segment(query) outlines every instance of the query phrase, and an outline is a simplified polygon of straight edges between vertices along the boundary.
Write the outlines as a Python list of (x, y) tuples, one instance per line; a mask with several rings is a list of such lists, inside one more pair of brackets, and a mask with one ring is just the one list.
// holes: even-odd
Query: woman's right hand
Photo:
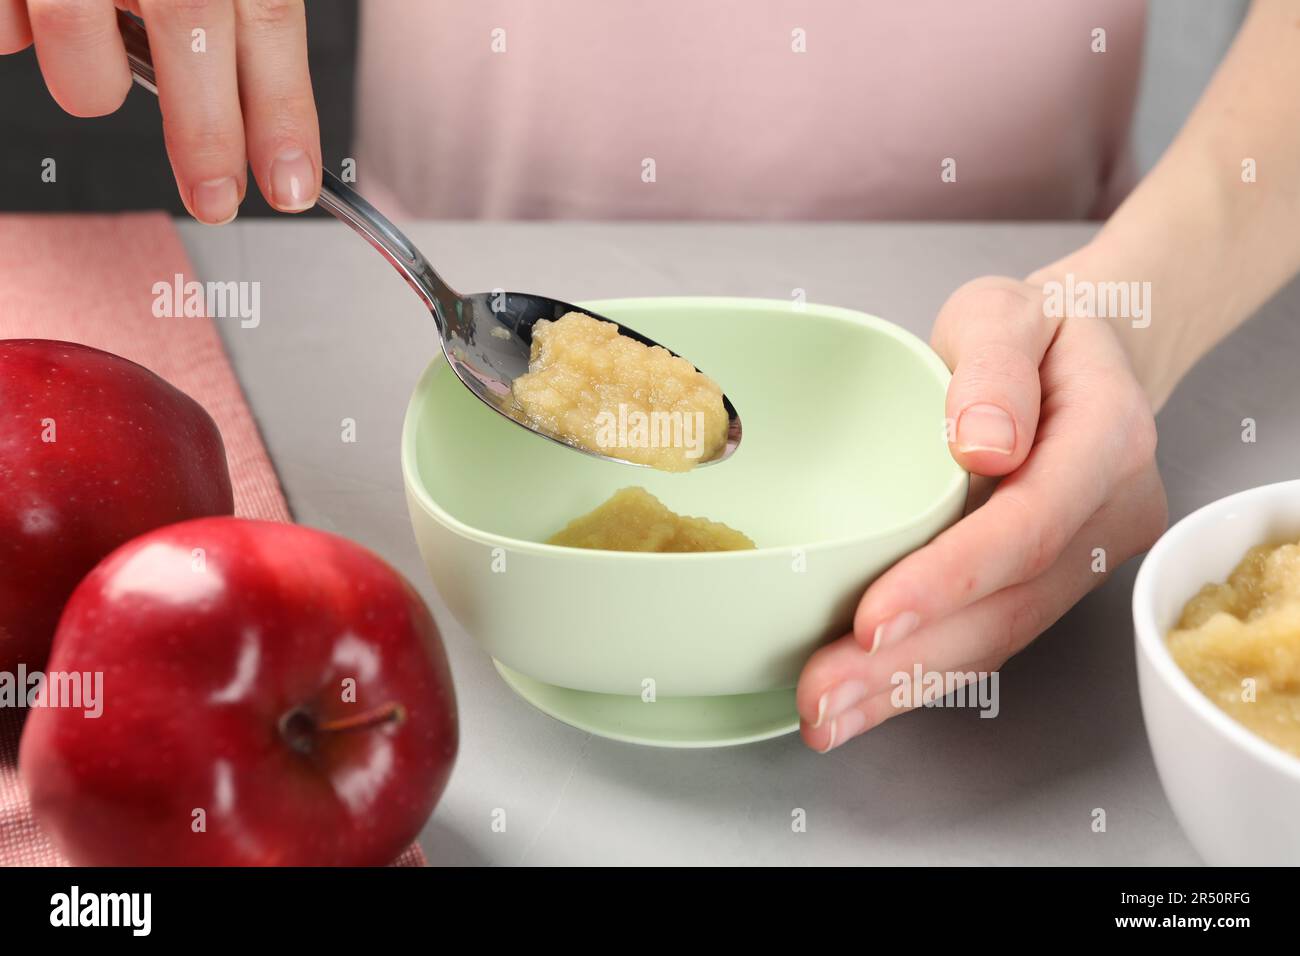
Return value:
[[(308, 68), (304, 1), (300, 0), (130, 0), (115, 5), (144, 18), (157, 76), (166, 145), (183, 203), (197, 220), (215, 225), (233, 219), (246, 192), (249, 164), (266, 201), (281, 212), (299, 212), (314, 205), (320, 189), (321, 165), (318, 123)], [(0, 0), (0, 54), (21, 51), (34, 41), (38, 60), (51, 95), (66, 112), (82, 118), (114, 112), (125, 99), (131, 80), (113, 0)]]

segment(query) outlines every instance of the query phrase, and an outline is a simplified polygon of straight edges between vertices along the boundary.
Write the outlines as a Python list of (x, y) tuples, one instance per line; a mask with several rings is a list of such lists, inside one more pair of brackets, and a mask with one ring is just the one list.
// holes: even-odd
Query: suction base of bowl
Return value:
[(517, 694), (545, 714), (584, 731), (617, 741), (667, 748), (700, 748), (733, 746), (760, 741), (794, 732), (799, 727), (794, 688), (746, 695), (661, 699), (649, 704), (639, 697), (580, 691), (541, 683), (494, 660), (497, 671)]

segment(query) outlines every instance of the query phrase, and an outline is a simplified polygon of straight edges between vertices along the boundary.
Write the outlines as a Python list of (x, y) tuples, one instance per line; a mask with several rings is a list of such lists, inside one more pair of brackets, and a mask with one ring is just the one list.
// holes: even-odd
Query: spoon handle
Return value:
[(321, 192), (317, 203), (364, 238), (398, 270), (434, 315), (441, 329), (443, 308), (454, 309), (459, 297), (438, 275), (427, 260), (401, 231), (363, 197), (328, 170), (323, 170)]
[[(441, 279), (428, 261), (400, 230), (358, 193), (328, 170), (323, 170), (321, 193), (317, 204), (356, 231), (391, 263), (431, 310), (442, 333), (444, 309), (455, 311), (459, 296)], [(140, 86), (157, 96), (157, 83), (146, 31), (137, 20), (119, 9), (117, 17), (133, 79)]]

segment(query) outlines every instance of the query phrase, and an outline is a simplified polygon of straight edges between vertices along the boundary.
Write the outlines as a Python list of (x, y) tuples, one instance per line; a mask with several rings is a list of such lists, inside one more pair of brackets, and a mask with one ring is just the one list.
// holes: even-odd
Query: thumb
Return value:
[(1060, 322), (1043, 314), (1041, 293), (1035, 287), (1012, 279), (988, 278), (969, 283), (954, 294), (940, 311), (933, 338), (936, 349), (953, 370), (946, 401), (949, 448), (955, 460), (966, 470), (978, 475), (1003, 476), (1022, 466), (1033, 444), (1041, 407), (1040, 365)]

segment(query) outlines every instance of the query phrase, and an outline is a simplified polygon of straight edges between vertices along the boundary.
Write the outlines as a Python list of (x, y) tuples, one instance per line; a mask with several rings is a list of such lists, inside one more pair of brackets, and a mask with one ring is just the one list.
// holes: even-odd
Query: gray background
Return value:
[(1140, 93), (1133, 129), (1133, 140), (1140, 169), (1144, 172), (1150, 168), (1169, 144), (1196, 102), (1235, 34), (1249, 4), (1247, 0), (1150, 0)]
[[(1139, 712), (1129, 601), (1136, 562), (1126, 565), (1002, 671), (999, 718), (982, 720), (971, 710), (930, 710), (900, 716), (827, 756), (812, 753), (794, 736), (734, 749), (665, 751), (610, 742), (560, 724), (516, 698), (496, 674), (486, 654), (447, 613), (419, 559), (406, 512), (399, 461), (399, 435), (407, 399), (437, 343), (432, 321), (391, 267), (340, 224), (280, 220), (213, 229), (186, 223), (181, 232), (201, 279), (262, 281), (262, 323), (256, 330), (217, 320), (298, 521), (355, 539), (392, 561), (425, 596), (442, 628), (457, 687), (463, 731), (461, 754), (447, 794), (421, 840), (436, 863), (844, 864), (859, 863), (1183, 864), (1197, 862), (1159, 787)], [(410, 235), (455, 286), (538, 290), (572, 301), (609, 296), (728, 294), (789, 299), (792, 288), (806, 288), (809, 300), (873, 311), (925, 337), (940, 304), (959, 283), (988, 272), (1021, 275), (1085, 242), (1094, 227), (1083, 224), (983, 225), (713, 225), (422, 223)], [(1300, 391), (1295, 388), (1295, 356), (1300, 354), (1300, 288), (1297, 281), (1189, 375), (1160, 416), (1160, 461), (1174, 520), (1206, 502), (1245, 487), (1296, 477)], [(1259, 442), (1241, 443), (1241, 418), (1257, 418)], [(357, 444), (339, 441), (344, 417), (357, 420)], [(1107, 810), (1108, 832), (1091, 832), (1092, 810)], [(808, 814), (807, 833), (790, 831), (795, 807)], [(506, 810), (507, 832), (491, 832), (492, 812)]]
[[(32, 50), (16, 55), (0, 58), (0, 124), (4, 145), (0, 152), (0, 210), (107, 210), (158, 208), (181, 212), (164, 152), (156, 105), (145, 95), (132, 95), (119, 115), (80, 121), (62, 114), (43, 86)], [(1201, 92), (1240, 23), (1247, 0), (1151, 0), (1141, 91), (1134, 126), (1134, 145), (1141, 169), (1149, 168), (1172, 139)], [(356, 0), (313, 0), (309, 5), (309, 35), (313, 79), (320, 112), (325, 159), (334, 168), (346, 154), (352, 133)], [(39, 183), (40, 159), (55, 156), (66, 172), (55, 185)], [(263, 215), (270, 211), (252, 188), (241, 216)], [(398, 13), (400, 5), (418, 0), (384, 0)]]

